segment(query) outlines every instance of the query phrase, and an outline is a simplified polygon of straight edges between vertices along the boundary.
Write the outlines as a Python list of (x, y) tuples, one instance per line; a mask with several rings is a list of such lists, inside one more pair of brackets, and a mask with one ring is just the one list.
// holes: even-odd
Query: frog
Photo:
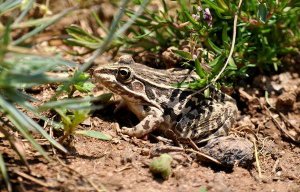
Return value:
[(132, 127), (122, 127), (120, 132), (132, 137), (142, 138), (156, 130), (160, 130), (164, 133), (176, 138), (192, 140), (196, 144), (200, 144), (211, 139), (227, 135), (229, 130), (237, 118), (238, 110), (235, 100), (230, 96), (211, 86), (207, 89), (210, 94), (202, 90), (195, 90), (181, 85), (186, 85), (191, 82), (195, 82), (199, 77), (195, 71), (188, 69), (175, 68), (165, 69), (157, 69), (135, 62), (133, 58), (129, 55), (125, 55), (120, 57), (117, 62), (97, 67), (94, 71), (94, 75), (97, 81), (112, 92), (120, 96), (122, 100), (117, 108), (126, 107), (135, 114), (139, 121), (138, 124)]

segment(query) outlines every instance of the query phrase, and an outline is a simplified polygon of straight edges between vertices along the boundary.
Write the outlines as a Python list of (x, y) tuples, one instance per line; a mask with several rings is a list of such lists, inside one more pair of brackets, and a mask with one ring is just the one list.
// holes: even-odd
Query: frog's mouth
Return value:
[[(105, 78), (103, 75), (102, 78), (99, 78), (101, 84), (114, 93), (122, 97), (125, 101), (141, 105), (149, 105), (154, 106), (160, 109), (161, 107), (156, 103), (148, 99), (145, 94), (138, 92), (132, 90), (127, 87), (123, 84), (118, 81), (114, 78)], [(129, 86), (131, 85), (126, 85)]]

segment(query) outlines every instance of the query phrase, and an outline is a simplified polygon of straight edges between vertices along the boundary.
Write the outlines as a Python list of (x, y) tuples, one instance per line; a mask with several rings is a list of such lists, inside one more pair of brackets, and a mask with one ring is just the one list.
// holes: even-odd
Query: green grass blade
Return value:
[(27, 33), (21, 37), (12, 42), (12, 45), (17, 45), (21, 43), (27, 39), (35, 35), (43, 30), (49, 26), (56, 22), (67, 14), (71, 11), (72, 11), (76, 8), (70, 8), (66, 9), (60, 13), (51, 17), (48, 21), (37, 27), (31, 31)]
[(209, 37), (207, 40), (207, 41), (209, 45), (216, 53), (221, 54), (222, 54), (222, 53), (224, 50), (215, 45)]
[(96, 21), (96, 22), (99, 26), (100, 27), (103, 29), (106, 34), (108, 34), (108, 30), (104, 24), (100, 19), (95, 11), (94, 12), (93, 10), (92, 15)]
[(30, 134), (28, 130), (31, 129), (30, 125), (24, 118), (24, 114), (23, 114), (19, 111), (12, 105), (7, 102), (1, 97), (0, 98), (0, 105), (2, 108), (7, 114), (8, 119), (13, 123), (18, 131), (33, 145), (36, 150), (48, 160), (50, 160), (46, 153), (43, 149), (34, 139)]
[(202, 0), (212, 8), (216, 10), (216, 11), (220, 13), (224, 13), (225, 11), (225, 10), (212, 1), (210, 0)]
[(5, 3), (0, 4), (0, 16), (13, 9), (20, 5), (22, 1), (20, 0), (8, 0), (4, 2)]
[(7, 102), (4, 98), (0, 96), (0, 105), (1, 107), (7, 115), (8, 119), (13, 123), (18, 131), (33, 145), (36, 150), (48, 160), (50, 160), (46, 153), (43, 149), (34, 139), (30, 134), (28, 131), (29, 130), (34, 128), (35, 129), (42, 134), (45, 138), (49, 140), (49, 142), (59, 149), (65, 152), (66, 152), (66, 149), (59, 144), (46, 133), (41, 127), (28, 117), (24, 114), (18, 110), (14, 106)]
[[(83, 103), (95, 101), (99, 102), (104, 103), (108, 102), (112, 95), (113, 94), (109, 93), (107, 94), (103, 94), (97, 97), (87, 97), (76, 99), (71, 99), (55, 101), (48, 102), (45, 104), (39, 107), (40, 112), (41, 111), (44, 111), (49, 109), (58, 108), (68, 108), (74, 106), (78, 106), (78, 104)], [(84, 107), (83, 105), (82, 107)]]
[(108, 35), (103, 41), (100, 47), (96, 50), (95, 50), (93, 54), (83, 66), (78, 70), (83, 71), (84, 71), (88, 69), (99, 54), (102, 54), (109, 46), (113, 40), (114, 39), (119, 36), (127, 30), (134, 22), (143, 11), (145, 7), (149, 2), (149, 0), (144, 0), (141, 4), (135, 15), (130, 18), (121, 28), (117, 30), (119, 24), (121, 19), (124, 14), (126, 5), (128, 4), (129, 0), (123, 0), (121, 4), (120, 8), (113, 21), (109, 31)]
[(84, 63), (79, 70), (80, 71), (85, 71), (90, 67), (97, 56), (103, 53), (110, 44), (113, 39), (115, 33), (117, 29), (119, 23), (121, 19), (124, 14), (126, 6), (129, 2), (129, 0), (123, 0), (119, 9), (113, 20), (113, 21), (109, 30), (108, 36), (104, 39), (102, 43), (99, 47), (99, 48), (95, 50), (90, 58), (88, 58), (87, 62)]
[(24, 9), (21, 13), (18, 18), (17, 17), (13, 24), (17, 24), (25, 17), (28, 12), (33, 6), (35, 2), (35, 0), (29, 0), (25, 2), (26, 4)]
[(50, 83), (59, 82), (65, 82), (69, 79), (65, 78), (57, 78), (45, 76), (44, 74), (33, 75), (29, 75), (23, 74), (25, 75), (17, 74), (8, 74), (10, 75), (6, 75), (1, 78), (0, 79), (0, 88), (12, 88), (10, 87), (19, 88), (27, 88), (38, 85)]
[(140, 5), (139, 9), (138, 9), (132, 17), (119, 29), (118, 30), (113, 36), (112, 38), (118, 37), (119, 36), (125, 32), (135, 21), (143, 12), (146, 6), (150, 1), (151, 0), (144, 0)]
[[(37, 131), (53, 145), (57, 148), (66, 153), (67, 152), (65, 148), (60, 145), (59, 143), (49, 136), (45, 130), (34, 121), (30, 118), (22, 113), (16, 110), (14, 110), (16, 115), (16, 118), (21, 121), (23, 120), (22, 124), (18, 123), (21, 125), (23, 124), (27, 129), (34, 129)], [(31, 110), (35, 113), (37, 111), (30, 103), (25, 101), (25, 99), (20, 99), (23, 97), (19, 96), (14, 96), (19, 92), (16, 92), (16, 94), (11, 96), (10, 98), (16, 100), (18, 99), (18, 101), (15, 101), (22, 105), (26, 107), (27, 109)], [(40, 118), (45, 119), (40, 116), (39, 116)], [(0, 100), (1, 102), (1, 98), (0, 96)], [(11, 94), (13, 93), (12, 91)], [(19, 116), (18, 114), (19, 112)]]
[(12, 189), (9, 179), (7, 171), (3, 157), (1, 151), (0, 154), (0, 171), (3, 178), (6, 184), (7, 188), (8, 191), (11, 192), (12, 190)]

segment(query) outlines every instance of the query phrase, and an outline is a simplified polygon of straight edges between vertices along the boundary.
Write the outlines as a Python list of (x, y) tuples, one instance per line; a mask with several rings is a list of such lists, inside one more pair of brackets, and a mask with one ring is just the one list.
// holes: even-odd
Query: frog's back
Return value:
[(171, 96), (168, 103), (163, 103), (162, 105), (164, 108), (164, 115), (166, 119), (170, 122), (170, 126), (174, 133), (178, 135), (183, 138), (190, 138), (197, 143), (199, 143), (210, 136), (216, 137), (222, 135), (226, 135), (229, 129), (236, 118), (237, 114), (237, 108), (234, 99), (227, 95), (211, 87), (209, 92), (211, 92), (210, 97), (205, 97), (202, 91), (198, 91), (175, 89), (172, 91)]

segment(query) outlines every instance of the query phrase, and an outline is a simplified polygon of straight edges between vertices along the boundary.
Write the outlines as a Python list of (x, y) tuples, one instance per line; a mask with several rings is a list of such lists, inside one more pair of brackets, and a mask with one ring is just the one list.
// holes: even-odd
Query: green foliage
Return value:
[[(199, 80), (189, 85), (192, 88), (197, 88), (205, 86), (213, 80), (218, 74), (224, 65), (226, 59), (229, 55), (232, 40), (234, 14), (238, 13), (238, 19), (236, 43), (234, 46), (234, 53), (225, 71), (221, 74), (220, 83), (231, 83), (237, 78), (244, 77), (248, 77), (249, 68), (256, 67), (263, 71), (277, 70), (281, 63), (281, 58), (288, 54), (294, 54), (299, 52), (300, 43), (299, 24), (299, 15), (300, 7), (296, 0), (290, 0), (278, 1), (272, 0), (254, 1), (256, 0), (243, 1), (240, 10), (238, 10), (238, 1), (220, 0), (205, 0), (197, 1), (177, 0), (177, 6), (170, 6), (171, 2), (162, 0), (162, 6), (159, 10), (149, 6), (145, 8), (143, 15), (140, 15), (128, 30), (126, 36), (121, 36), (114, 40), (109, 48), (117, 50), (121, 48), (127, 52), (131, 52), (132, 48), (136, 48), (132, 53), (137, 54), (144, 51), (149, 51), (152, 53), (160, 54), (170, 47), (176, 47), (172, 51), (182, 58), (181, 64), (194, 66), (199, 76)], [(93, 49), (93, 45), (97, 44), (103, 38), (92, 36), (76, 26), (76, 32), (71, 30), (73, 25), (67, 31), (71, 37), (68, 41), (78, 45)], [(127, 20), (135, 14), (135, 11), (126, 9)], [(108, 31), (95, 14), (93, 14), (100, 26), (104, 31)], [(140, 1), (134, 1), (133, 4), (140, 5)]]
[[(0, 59), (2, 61), (0, 65), (0, 109), (1, 113), (6, 115), (0, 117), (0, 121), (7, 125), (5, 118), (8, 118), (9, 120), (22, 135), (43, 155), (47, 158), (47, 155), (37, 142), (32, 137), (28, 130), (35, 130), (46, 138), (55, 146), (63, 151), (67, 151), (64, 148), (46, 133), (43, 128), (16, 107), (17, 104), (25, 109), (30, 110), (35, 113), (37, 113), (37, 109), (30, 104), (30, 101), (37, 101), (22, 91), (25, 87), (27, 89), (33, 86), (50, 83), (67, 81), (67, 79), (50, 77), (46, 72), (50, 70), (53, 70), (58, 67), (62, 69), (63, 65), (60, 64), (60, 59), (42, 57), (31, 55), (27, 55), (10, 52), (5, 54)], [(3, 53), (8, 51), (2, 50)], [(3, 40), (6, 37), (2, 37)]]
[[(26, 90), (30, 89), (35, 86), (54, 83), (68, 85), (73, 89), (68, 92), (72, 97), (72, 90), (86, 93), (91, 91), (93, 85), (88, 80), (89, 76), (81, 72), (76, 72), (73, 78), (62, 78), (55, 76), (53, 72), (60, 73), (67, 73), (68, 69), (78, 67), (78, 65), (72, 62), (66, 61), (57, 56), (49, 57), (45, 57), (26, 53), (26, 55), (18, 50), (28, 50), (17, 46), (32, 37), (57, 21), (70, 12), (74, 8), (66, 9), (56, 15), (39, 19), (34, 19), (27, 21), (23, 21), (26, 15), (36, 1), (32, 0), (26, 1), (0, 1), (0, 16), (5, 15), (8, 19), (0, 20), (6, 22), (4, 26), (1, 22), (0, 25), (0, 124), (0, 133), (7, 139), (22, 161), (27, 165), (24, 149), (17, 143), (15, 136), (10, 133), (10, 131), (16, 131), (24, 138), (29, 141), (36, 150), (48, 160), (50, 159), (45, 151), (32, 136), (31, 132), (37, 132), (50, 142), (54, 146), (63, 152), (67, 152), (65, 148), (53, 138), (35, 121), (31, 117), (34, 116), (49, 122), (54, 125), (59, 127), (61, 125), (50, 120), (39, 113), (44, 110), (53, 109), (56, 103), (49, 102), (36, 108), (31, 102), (41, 102), (26, 93)], [(82, 106), (78, 105), (81, 100), (77, 99), (76, 108), (71, 109), (62, 107), (64, 103), (60, 103), (60, 111), (63, 117), (63, 124), (71, 130), (88, 116), (88, 110), (102, 108), (104, 105), (91, 107), (90, 102), (95, 100), (108, 101), (111, 95), (103, 95), (102, 97), (84, 98), (85, 104), (85, 108), (88, 102), (88, 108), (82, 109)], [(0, 156), (0, 177), (5, 181), (8, 191), (12, 191), (8, 176), (6, 167), (1, 153)], [(31, 28), (32, 30), (28, 32), (24, 29), (24, 34), (16, 39), (12, 39), (11, 34), (18, 28), (19, 32), (24, 28)], [(74, 107), (74, 101), (64, 100), (64, 102), (73, 103)], [(57, 96), (64, 92), (57, 91)], [(66, 113), (69, 110), (74, 114)], [(32, 116), (28, 117), (28, 111)], [(15, 15), (19, 13), (19, 16)]]
[[(112, 138), (107, 135), (97, 131), (86, 130), (80, 131), (76, 130), (80, 124), (88, 118), (91, 111), (96, 109), (100, 109), (104, 107), (104, 104), (108, 102), (113, 94), (103, 94), (97, 97), (87, 97), (61, 100), (49, 102), (45, 104), (39, 108), (40, 111), (44, 111), (50, 109), (54, 109), (60, 116), (62, 124), (59, 128), (63, 128), (64, 134), (60, 139), (61, 144), (66, 138), (68, 138), (70, 135), (79, 134), (104, 140), (109, 140)], [(96, 101), (101, 104), (97, 106), (92, 105), (92, 101)]]
[(91, 93), (91, 92), (95, 86), (90, 80), (90, 78), (89, 74), (79, 71), (75, 71), (73, 75), (68, 82), (66, 82), (61, 85), (57, 88), (57, 96), (63, 93), (67, 93), (68, 95), (68, 97), (72, 97), (73, 93), (76, 91), (78, 91), (82, 93)]
[[(89, 112), (91, 111), (87, 109), (85, 110), (74, 110), (70, 111), (65, 108), (57, 108), (56, 110), (59, 115), (60, 115), (63, 126), (63, 127), (65, 134), (63, 138), (64, 138), (65, 138), (74, 133), (77, 126), (89, 117)], [(87, 103), (81, 103), (80, 105), (83, 107), (90, 106), (90, 103), (86, 102)], [(61, 141), (62, 143), (64, 139), (62, 139)]]

